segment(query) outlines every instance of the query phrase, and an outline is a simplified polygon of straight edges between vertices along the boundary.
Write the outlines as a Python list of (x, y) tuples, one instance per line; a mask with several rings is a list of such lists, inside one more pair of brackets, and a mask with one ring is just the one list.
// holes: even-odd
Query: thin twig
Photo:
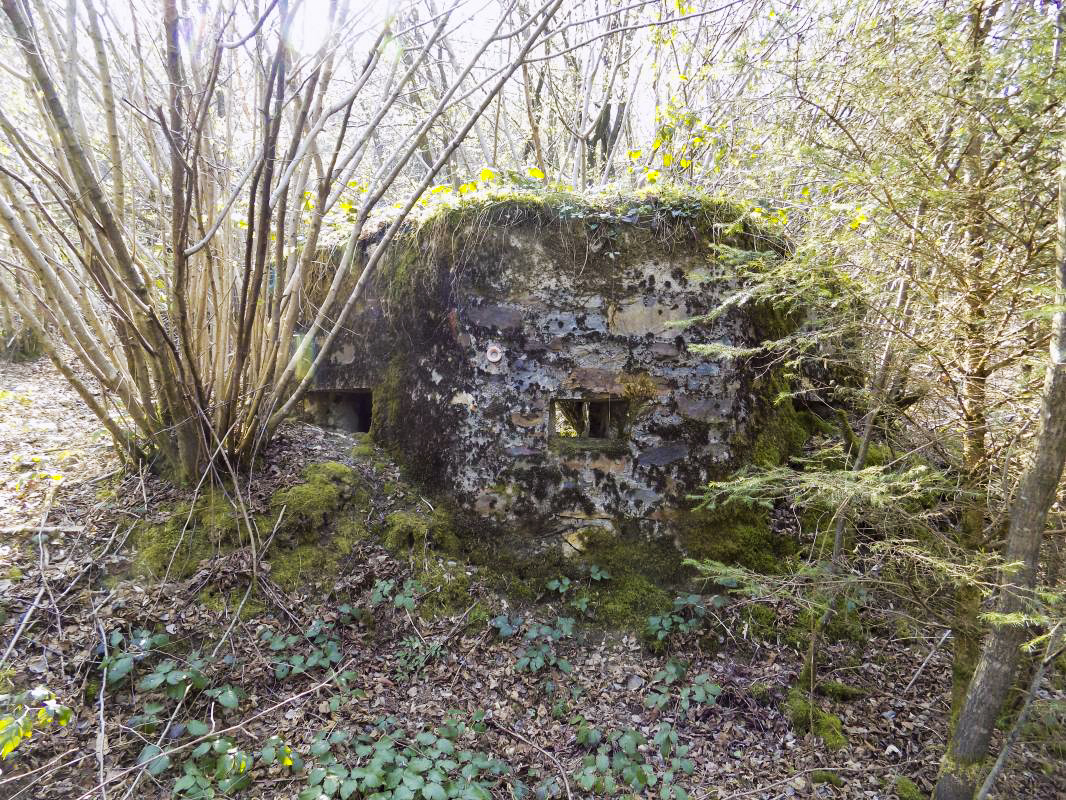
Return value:
[(952, 631), (949, 629), (944, 631), (940, 639), (923, 661), (903, 691), (904, 694), (909, 691), (933, 656), (939, 649), (950, 635)]
[(513, 737), (535, 749), (554, 763), (562, 779), (568, 800), (573, 800), (573, 797), (565, 769), (560, 761), (555, 756), (520, 734), (512, 730), (493, 720), (488, 720), (492, 725), (501, 731)]
[[(44, 573), (45, 564), (47, 560), (45, 546), (40, 539), (41, 555), (41, 586), (32, 604), (23, 617), (14, 635), (0, 659), (0, 668), (4, 665), (19, 639), (26, 628), (48, 587), (47, 579)], [(38, 525), (38, 532), (44, 527), (54, 501), (55, 493), (55, 487), (48, 494), (45, 507)]]

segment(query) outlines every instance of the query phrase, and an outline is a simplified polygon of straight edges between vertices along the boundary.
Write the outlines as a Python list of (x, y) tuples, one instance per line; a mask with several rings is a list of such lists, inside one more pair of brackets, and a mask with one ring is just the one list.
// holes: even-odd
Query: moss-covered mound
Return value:
[(392, 246), (380, 268), (384, 300), (398, 308), (418, 307), (427, 298), (434, 298), (441, 282), (448, 279), (451, 266), (473, 263), (488, 236), (505, 235), (508, 228), (535, 228), (561, 268), (579, 269), (593, 280), (626, 264), (630, 258), (645, 256), (649, 248), (667, 252), (678, 246), (724, 245), (741, 251), (785, 255), (791, 248), (780, 227), (759, 221), (749, 205), (730, 199), (689, 190), (666, 188), (622, 195), (580, 194), (536, 188), (509, 188), (489, 190), (434, 202), (413, 215)]
[[(252, 517), (260, 542), (265, 541), (277, 525), (277, 533), (266, 556), (271, 578), (285, 589), (291, 590), (312, 580), (335, 577), (340, 562), (367, 533), (363, 520), (370, 502), (368, 490), (354, 470), (336, 461), (309, 465), (302, 474), (303, 481), (278, 491), (268, 500), (269, 513)], [(168, 509), (161, 523), (138, 525), (130, 538), (134, 549), (133, 568), (138, 576), (152, 580), (178, 580), (191, 576), (205, 559), (232, 551), (249, 543), (247, 522), (224, 490), (215, 488), (204, 492), (192, 503), (178, 503)]]
[(317, 531), (341, 509), (349, 506), (365, 507), (369, 501), (368, 493), (360, 484), (358, 475), (353, 469), (337, 462), (329, 461), (310, 465), (302, 471), (302, 482), (277, 492), (270, 498), (270, 512), (274, 519), (282, 518), (278, 529), (292, 539), (298, 540)]

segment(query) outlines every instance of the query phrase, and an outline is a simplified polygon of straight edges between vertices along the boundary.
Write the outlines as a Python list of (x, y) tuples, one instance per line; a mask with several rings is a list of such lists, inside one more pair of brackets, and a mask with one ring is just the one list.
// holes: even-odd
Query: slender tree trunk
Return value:
[[(1056, 292), (1049, 361), (1044, 385), (1034, 459), (1022, 479), (1011, 512), (1004, 556), (1007, 567), (1003, 570), (996, 610), (999, 614), (1028, 614), (1035, 606), (1034, 590), (1041, 542), (1046, 525), (1048, 510), (1054, 501), (1066, 458), (1066, 313), (1062, 310), (1066, 302), (1066, 147), (1060, 161), (1056, 266)], [(1028, 625), (997, 625), (988, 636), (953, 730), (935, 793), (936, 800), (971, 800), (986, 771), (989, 744), (997, 716), (1015, 680), (1021, 655), (1020, 648), (1033, 634)]]

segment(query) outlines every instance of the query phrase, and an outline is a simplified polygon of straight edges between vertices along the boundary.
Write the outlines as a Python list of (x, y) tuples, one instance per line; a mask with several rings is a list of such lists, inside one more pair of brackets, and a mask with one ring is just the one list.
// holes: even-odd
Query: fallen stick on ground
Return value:
[(555, 756), (520, 734), (508, 728), (493, 720), (488, 720), (492, 725), (501, 731), (521, 741), (539, 752), (554, 763), (563, 781), (565, 790), (568, 800), (574, 800), (570, 787), (566, 772), (561, 762)]

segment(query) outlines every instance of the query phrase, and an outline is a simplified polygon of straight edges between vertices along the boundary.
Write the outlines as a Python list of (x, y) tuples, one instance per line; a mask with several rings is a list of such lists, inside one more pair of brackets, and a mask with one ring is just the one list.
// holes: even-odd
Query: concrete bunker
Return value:
[[(395, 454), (416, 480), (451, 497), (456, 504), (497, 522), (500, 530), (574, 543), (588, 530), (680, 539), (698, 489), (769, 450), (786, 455), (803, 434), (778, 435), (783, 420), (794, 429), (796, 416), (774, 357), (759, 354), (759, 344), (797, 329), (787, 313), (751, 304), (725, 302), (743, 287), (734, 259), (772, 263), (790, 257), (786, 242), (756, 225), (741, 206), (704, 198), (621, 198), (594, 207), (530, 192), (498, 198), (463, 199), (415, 223), (390, 249), (331, 356), (316, 375), (316, 391), (336, 397), (371, 391), (372, 437)], [(772, 436), (789, 443), (778, 447), (761, 440)], [(363, 255), (376, 243), (368, 236)]]

